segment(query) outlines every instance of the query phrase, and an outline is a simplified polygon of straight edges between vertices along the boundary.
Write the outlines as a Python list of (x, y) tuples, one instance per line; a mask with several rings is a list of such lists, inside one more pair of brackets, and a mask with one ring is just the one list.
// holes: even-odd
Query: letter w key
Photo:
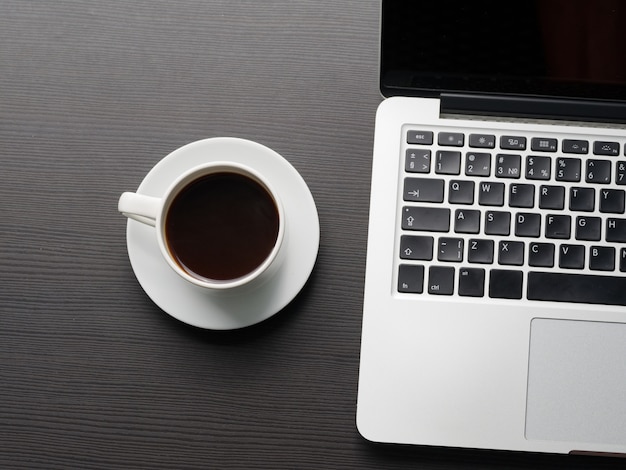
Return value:
[(504, 203), (504, 193), (505, 187), (504, 183), (486, 182), (481, 182), (479, 186), (479, 195), (478, 199), (480, 205), (497, 206), (502, 206)]

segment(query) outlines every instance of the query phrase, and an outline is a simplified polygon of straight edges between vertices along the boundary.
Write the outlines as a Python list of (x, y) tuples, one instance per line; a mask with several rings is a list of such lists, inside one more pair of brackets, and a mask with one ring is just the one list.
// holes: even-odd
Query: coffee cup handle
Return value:
[(118, 204), (118, 211), (129, 218), (154, 227), (156, 224), (156, 220), (160, 205), (162, 199), (155, 197), (149, 196), (131, 192), (124, 192), (120, 197)]

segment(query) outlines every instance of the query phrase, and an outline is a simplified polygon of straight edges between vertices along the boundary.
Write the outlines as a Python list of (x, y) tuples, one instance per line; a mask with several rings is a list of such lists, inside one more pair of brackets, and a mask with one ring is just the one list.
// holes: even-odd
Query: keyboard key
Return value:
[(447, 146), (462, 147), (464, 144), (465, 137), (463, 133), (449, 132), (440, 132), (438, 135), (438, 144), (442, 146)]
[(585, 179), (587, 183), (607, 184), (611, 182), (611, 162), (608, 160), (595, 160), (591, 159), (587, 161)]
[(587, 154), (589, 150), (589, 142), (585, 140), (580, 140), (564, 139), (562, 143), (562, 149), (563, 153), (576, 154)]
[(550, 157), (542, 156), (528, 156), (526, 159), (526, 178), (532, 180), (549, 180), (551, 177), (551, 166), (552, 160)]
[(460, 262), (463, 260), (464, 240), (459, 238), (441, 237), (438, 242), (438, 255), (437, 257), (438, 261), (455, 262)]
[(473, 204), (474, 200), (474, 182), (466, 180), (465, 181), (459, 180), (451, 180), (449, 184), (448, 199), (450, 203), (455, 204)]
[(485, 214), (485, 224), (484, 233), (488, 235), (502, 235), (507, 236), (510, 234), (511, 216), (510, 212), (495, 211), (487, 211)]
[(458, 293), (460, 296), (477, 297), (484, 297), (484, 292), (485, 270), (481, 268), (461, 268), (459, 271), (459, 282)]
[(433, 145), (433, 132), (429, 131), (412, 130), (407, 132), (407, 144), (428, 145)]
[(619, 266), (620, 272), (626, 272), (626, 248), (621, 248), (620, 251)]
[(515, 265), (519, 266), (523, 265), (524, 261), (524, 243), (516, 241), (507, 241), (500, 241), (499, 246), (498, 259), (498, 263), (502, 265)]
[(431, 266), (429, 269), (428, 291), (430, 294), (441, 295), (452, 295), (454, 288), (454, 268), (448, 267)]
[(456, 175), (460, 174), (461, 162), (461, 152), (453, 151), (445, 151), (437, 151), (436, 153), (434, 165), (435, 169), (435, 173), (439, 174)]
[(430, 236), (414, 236), (404, 235), (401, 237), (400, 248), (400, 256), (402, 259), (419, 260), (432, 260), (433, 256), (433, 249), (434, 239)]
[(595, 207), (595, 189), (591, 188), (572, 187), (570, 190), (569, 209), (575, 211), (579, 211), (590, 212), (594, 211)]
[(521, 172), (521, 155), (509, 154), (496, 154), (496, 165), (495, 176), (499, 178), (509, 178), (516, 179), (520, 178)]
[(626, 185), (626, 161), (620, 161), (616, 162), (616, 184), (621, 185)]
[(480, 205), (495, 206), (504, 206), (504, 197), (505, 183), (481, 182), (479, 185), (478, 201)]
[(531, 184), (511, 184), (509, 188), (509, 206), (519, 208), (530, 208), (534, 207), (534, 194), (535, 186)]
[(601, 226), (602, 220), (598, 217), (591, 217), (579, 216), (576, 220), (576, 226), (575, 237), (577, 240), (588, 241), (599, 241), (601, 238)]
[(515, 235), (519, 237), (532, 237), (536, 238), (540, 236), (541, 220), (541, 215), (537, 213), (516, 213), (515, 228)]
[(555, 186), (543, 185), (540, 187), (539, 198), (539, 208), (543, 209), (560, 210), (564, 208), (565, 194), (565, 188), (561, 186)]
[(606, 189), (602, 189), (600, 192), (600, 205), (599, 210), (603, 213), (610, 213), (623, 214), (625, 210), (625, 196), (626, 192), (624, 190)]
[(553, 267), (554, 265), (555, 245), (551, 243), (531, 243), (529, 247), (528, 265), (536, 267)]
[(481, 214), (479, 210), (461, 209), (456, 209), (455, 214), (454, 231), (457, 233), (462, 233), (475, 234), (479, 233), (480, 229), (480, 216)]
[(626, 219), (608, 218), (606, 225), (606, 241), (613, 242), (626, 243)]
[(581, 160), (577, 158), (558, 158), (556, 162), (556, 181), (575, 182), (579, 182), (581, 179)]
[(531, 150), (541, 152), (556, 152), (558, 147), (558, 143), (557, 139), (553, 138), (531, 138)]
[(450, 209), (446, 208), (432, 207), (403, 207), (402, 229), (407, 230), (415, 230), (441, 232), (448, 232), (450, 227)]
[(488, 134), (469, 134), (469, 146), (473, 148), (486, 148), (491, 149), (495, 148), (495, 136)]
[(468, 262), (473, 263), (489, 264), (493, 263), (494, 251), (494, 244), (493, 240), (481, 239), (470, 239), (468, 242)]
[(465, 165), (465, 174), (468, 176), (481, 176), (485, 177), (490, 175), (491, 165), (491, 154), (487, 153), (480, 153), (470, 152), (466, 154)]
[(405, 293), (417, 293), (421, 294), (423, 292), (424, 274), (424, 267), (419, 265), (399, 265), (398, 286), (398, 292)]
[(405, 171), (413, 173), (429, 173), (431, 165), (431, 151), (423, 149), (407, 149), (405, 157)]
[(507, 150), (525, 150), (527, 141), (525, 137), (515, 136), (502, 136), (500, 139), (500, 148)]
[(404, 200), (414, 202), (443, 202), (444, 194), (444, 180), (428, 178), (419, 178), (407, 177), (404, 181)]
[(527, 299), (534, 300), (613, 305), (626, 306), (626, 277), (619, 277), (595, 275), (539, 272), (530, 272), (528, 278)]
[(613, 271), (615, 268), (615, 248), (607, 246), (590, 246), (589, 267), (591, 270), (602, 271)]
[(581, 245), (572, 245), (564, 244), (559, 247), (559, 267), (566, 269), (583, 269), (585, 260), (585, 247)]
[(489, 297), (493, 298), (510, 299), (521, 299), (522, 297), (523, 272), (519, 271), (494, 269), (490, 271), (489, 290)]
[(545, 233), (545, 238), (556, 239), (569, 239), (571, 236), (571, 217), (568, 215), (554, 215), (550, 214), (546, 216)]
[(593, 153), (596, 155), (619, 156), (619, 152), (620, 146), (618, 142), (602, 141), (595, 141), (593, 144)]

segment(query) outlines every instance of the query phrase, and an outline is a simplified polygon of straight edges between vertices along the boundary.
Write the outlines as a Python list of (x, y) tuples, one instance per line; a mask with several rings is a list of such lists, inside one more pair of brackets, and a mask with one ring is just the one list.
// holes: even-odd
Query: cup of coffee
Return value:
[(185, 280), (195, 285), (214, 291), (225, 291), (259, 282), (270, 275), (280, 262), (281, 249), (285, 235), (285, 216), (279, 197), (269, 182), (255, 170), (243, 164), (227, 161), (216, 161), (194, 167), (176, 179), (160, 198), (129, 192), (123, 193), (119, 199), (118, 210), (127, 217), (155, 228), (155, 234), (161, 254), (170, 267)]

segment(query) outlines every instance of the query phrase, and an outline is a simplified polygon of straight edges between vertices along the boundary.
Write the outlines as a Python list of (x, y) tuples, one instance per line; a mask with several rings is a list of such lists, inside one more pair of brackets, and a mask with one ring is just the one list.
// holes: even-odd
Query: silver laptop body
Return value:
[[(433, 70), (438, 64), (421, 52), (424, 47), (437, 51), (437, 41), (422, 40), (451, 25), (462, 29), (468, 16), (484, 22), (498, 22), (497, 2), (440, 2), (446, 13), (417, 1), (411, 8), (384, 0), (382, 8), (382, 47), (381, 86), (387, 98), (378, 108), (375, 130), (356, 427), (365, 438), (374, 442), (599, 455), (626, 455), (626, 146), (626, 112), (620, 97), (626, 97), (626, 76), (611, 70), (592, 83), (586, 78), (550, 76), (550, 66), (542, 65), (546, 78), (506, 75), (488, 76), (488, 69), (465, 72), (456, 52), (446, 49), (447, 59), (460, 69)], [(385, 55), (390, 33), (409, 29), (409, 24), (417, 25), (402, 41), (415, 41), (402, 47), (431, 68), (408, 70), (410, 60), (393, 61)], [(549, 1), (541, 12), (522, 12), (519, 21), (529, 22), (537, 15), (545, 25), (552, 6)], [(624, 34), (618, 34), (615, 60), (625, 61)], [(592, 1), (589, 8), (603, 9), (608, 3)], [(592, 93), (601, 97), (595, 101), (580, 95)], [(461, 49), (466, 52), (478, 46), (470, 42)], [(623, 13), (606, 10), (606, 18)], [(550, 55), (545, 51), (541, 59), (548, 64)]]

